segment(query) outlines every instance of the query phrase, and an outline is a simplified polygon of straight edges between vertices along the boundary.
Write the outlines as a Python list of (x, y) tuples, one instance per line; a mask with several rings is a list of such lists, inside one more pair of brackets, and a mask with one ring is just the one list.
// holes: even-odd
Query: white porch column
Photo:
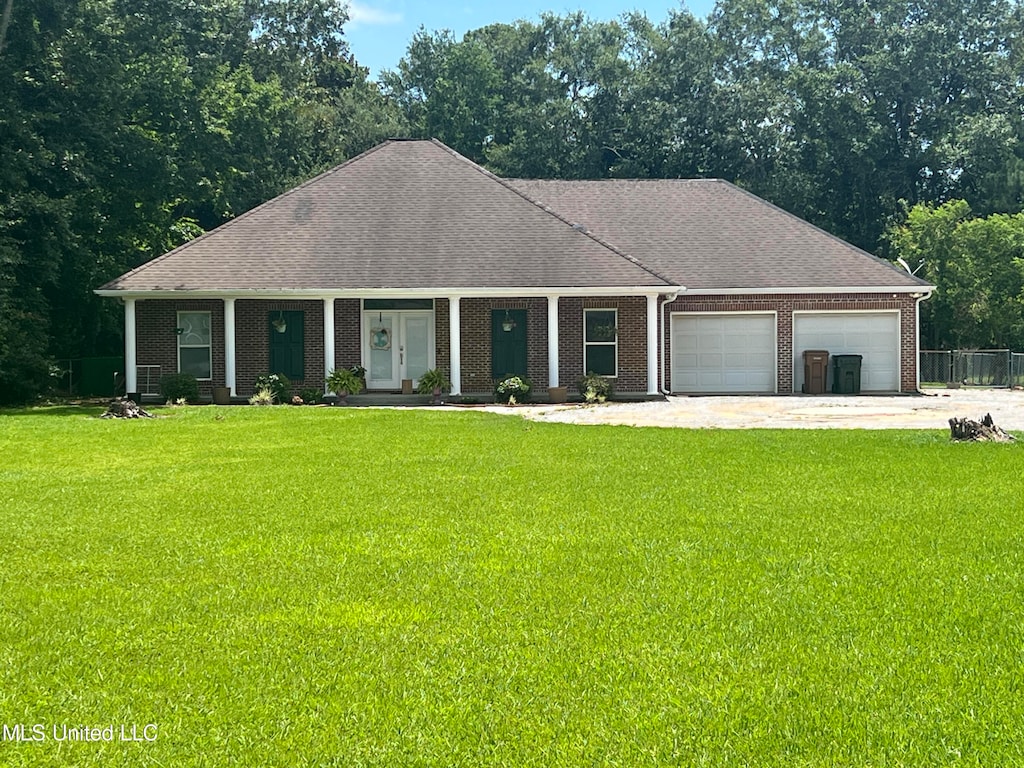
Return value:
[(138, 392), (137, 371), (136, 328), (136, 299), (132, 298), (124, 298), (125, 324), (125, 394)]
[(451, 395), (461, 395), (461, 329), (460, 296), (453, 296), (448, 298), (449, 308), (449, 337), (450, 359), (450, 377), (452, 384)]
[(652, 395), (658, 395), (658, 294), (646, 296), (647, 302), (647, 376), (648, 381), (647, 394)]
[[(335, 367), (335, 298), (323, 298), (323, 328), (324, 350), (324, 378), (326, 378)], [(324, 386), (324, 393), (328, 392), (325, 381)]]
[(224, 298), (225, 364), (225, 385), (230, 391), (231, 396), (236, 396), (236, 334), (235, 311), (235, 298)]
[(548, 387), (559, 387), (559, 317), (558, 312), (559, 296), (547, 296), (547, 302), (548, 316), (547, 320), (548, 330)]

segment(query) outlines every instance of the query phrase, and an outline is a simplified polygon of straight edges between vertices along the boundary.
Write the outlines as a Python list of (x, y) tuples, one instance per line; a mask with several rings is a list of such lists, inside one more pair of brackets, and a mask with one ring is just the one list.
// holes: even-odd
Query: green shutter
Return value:
[[(527, 376), (527, 314), (525, 309), (516, 309), (510, 310), (498, 309), (492, 311), (492, 377), (497, 379), (509, 374)], [(507, 317), (513, 324), (511, 331), (505, 331), (503, 327)]]
[[(280, 312), (272, 311), (268, 313), (269, 345), (269, 373), (282, 373), (291, 380), (304, 379), (304, 311), (288, 311)], [(286, 324), (284, 333), (277, 332), (274, 323), (282, 318)]]

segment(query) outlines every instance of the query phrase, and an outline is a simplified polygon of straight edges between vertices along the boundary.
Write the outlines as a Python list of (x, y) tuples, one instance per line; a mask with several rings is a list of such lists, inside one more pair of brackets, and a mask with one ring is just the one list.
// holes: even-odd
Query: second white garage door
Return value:
[[(800, 392), (804, 379), (802, 354), (804, 350), (827, 350), (831, 355), (844, 354), (858, 354), (863, 357), (861, 371), (861, 390), (868, 392), (899, 392), (899, 312), (864, 312), (859, 313), (794, 313), (794, 391)], [(832, 364), (830, 359), (828, 386), (832, 387)]]
[(675, 393), (771, 393), (776, 391), (776, 317), (774, 313), (738, 314), (673, 314), (671, 322), (671, 388)]

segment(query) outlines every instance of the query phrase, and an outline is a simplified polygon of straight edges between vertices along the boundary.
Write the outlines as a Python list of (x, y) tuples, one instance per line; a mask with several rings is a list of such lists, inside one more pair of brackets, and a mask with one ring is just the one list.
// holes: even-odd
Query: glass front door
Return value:
[(367, 388), (379, 390), (401, 390), (403, 379), (412, 379), (414, 388), (423, 373), (434, 366), (434, 316), (432, 311), (414, 310), (398, 310), (384, 311), (376, 310), (363, 312), (363, 352), (364, 366), (367, 370)]

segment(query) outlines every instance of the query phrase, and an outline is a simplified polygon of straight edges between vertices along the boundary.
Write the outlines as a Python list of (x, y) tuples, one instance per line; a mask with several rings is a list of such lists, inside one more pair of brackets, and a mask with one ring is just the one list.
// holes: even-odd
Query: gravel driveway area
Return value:
[(626, 403), (616, 402), (599, 405), (547, 405), (507, 407), (494, 406), (487, 409), (499, 413), (515, 414), (532, 420), (564, 423), (696, 428), (735, 428), (949, 429), (948, 420), (953, 417), (980, 418), (990, 412), (996, 424), (1007, 431), (1024, 430), (1024, 391), (983, 389), (935, 389), (920, 395), (865, 396), (831, 395), (670, 397), (663, 401)]

